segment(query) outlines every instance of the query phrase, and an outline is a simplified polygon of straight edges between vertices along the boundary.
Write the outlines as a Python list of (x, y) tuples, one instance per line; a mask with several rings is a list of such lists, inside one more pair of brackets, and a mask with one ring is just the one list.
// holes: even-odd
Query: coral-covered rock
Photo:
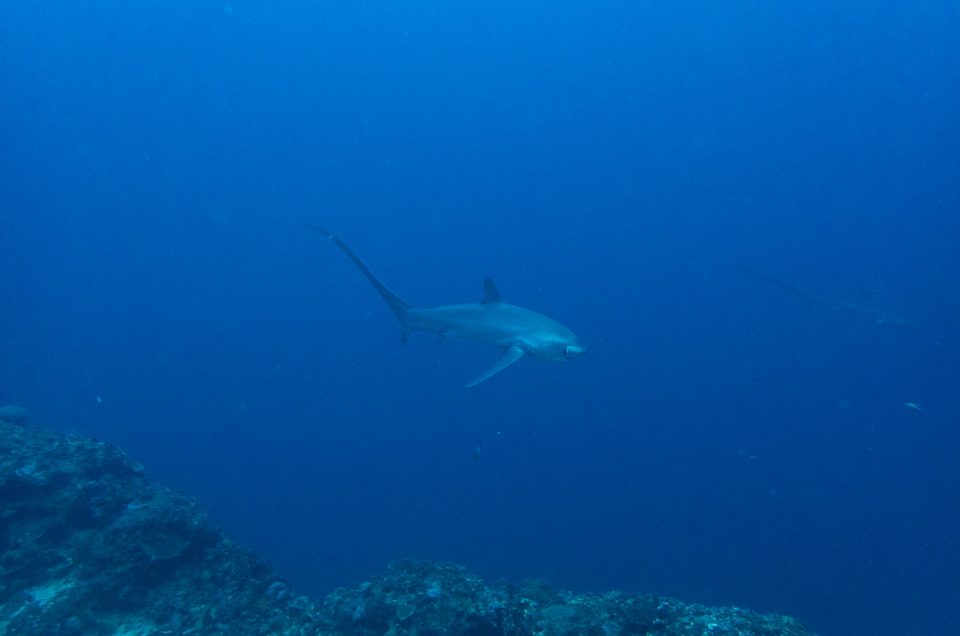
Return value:
[(24, 424), (29, 418), (29, 411), (24, 407), (16, 405), (6, 405), (4, 406), (0, 406), (0, 421), (15, 424)]
[(475, 576), (459, 566), (445, 563), (401, 561), (390, 565), (387, 573), (355, 587), (339, 589), (327, 597), (322, 611), (330, 619), (329, 630), (338, 635), (402, 635), (433, 636), (443, 634), (463, 634), (469, 636), (625, 636), (630, 635), (685, 636), (700, 635), (773, 636), (812, 636), (811, 632), (792, 618), (774, 615), (761, 615), (737, 608), (711, 608), (688, 604), (655, 595), (630, 595), (614, 592), (603, 595), (585, 595), (555, 590), (543, 581), (535, 580), (487, 587)]
[(232, 543), (208, 522), (193, 500), (146, 482), (141, 468), (113, 446), (85, 438), (63, 436), (43, 428), (0, 419), (0, 634), (67, 636), (121, 634), (144, 636), (177, 635), (329, 634), (342, 636), (459, 635), (470, 636), (665, 635), (811, 636), (809, 631), (792, 619), (733, 608), (709, 608), (649, 595), (581, 595), (558, 591), (539, 580), (489, 586), (460, 566), (438, 562), (396, 561), (384, 574), (354, 587), (337, 589), (319, 606), (296, 594), (259, 559)]
[(79, 437), (66, 437), (40, 427), (25, 427), (2, 420), (0, 432), (0, 633), (21, 634), (265, 634), (319, 634), (314, 606), (305, 599), (268, 593), (272, 586), (283, 585), (264, 563), (234, 544), (210, 525), (193, 500), (147, 483), (140, 468), (114, 446)]

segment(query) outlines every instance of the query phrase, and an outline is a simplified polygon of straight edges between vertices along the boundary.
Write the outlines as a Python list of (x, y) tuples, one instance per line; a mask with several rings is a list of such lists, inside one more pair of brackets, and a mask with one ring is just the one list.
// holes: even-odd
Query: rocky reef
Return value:
[(355, 635), (601, 635), (652, 634), (661, 635), (716, 634), (808, 636), (812, 633), (790, 617), (758, 614), (737, 608), (708, 608), (650, 595), (580, 595), (557, 591), (542, 581), (488, 585), (461, 567), (448, 563), (397, 561), (385, 573), (357, 586), (336, 590), (319, 603), (295, 594), (264, 562), (232, 542), (210, 524), (193, 500), (145, 481), (142, 468), (111, 445), (30, 425), (25, 410), (0, 411), (0, 448), (0, 634), (71, 636), (89, 635), (158, 636), (165, 634), (201, 635), (308, 634)]
[(40, 635), (264, 634), (317, 634), (313, 605), (306, 598), (293, 596), (286, 585), (261, 561), (226, 538), (208, 522), (193, 500), (147, 482), (140, 467), (114, 446), (82, 437), (64, 435), (20, 421), (0, 419), (0, 633)]
[(403, 635), (434, 636), (453, 634), (472, 636), (615, 636), (638, 635), (686, 636), (691, 635), (762, 636), (812, 636), (811, 632), (794, 619), (777, 615), (762, 615), (739, 608), (713, 608), (683, 603), (656, 595), (631, 595), (615, 592), (599, 595), (586, 595), (557, 591), (544, 581), (529, 580), (514, 584), (485, 585), (479, 578), (457, 565), (432, 562), (398, 561), (390, 564), (387, 573), (355, 587), (338, 590), (327, 596), (322, 608), (327, 630), (336, 635)]

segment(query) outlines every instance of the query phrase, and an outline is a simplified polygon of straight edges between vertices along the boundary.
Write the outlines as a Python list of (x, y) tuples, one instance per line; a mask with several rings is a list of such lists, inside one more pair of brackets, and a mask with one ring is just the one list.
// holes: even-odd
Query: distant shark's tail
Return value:
[(869, 317), (879, 324), (919, 327), (917, 323), (894, 312), (889, 311), (881, 307), (854, 302), (841, 298), (833, 298), (809, 293), (766, 273), (751, 268), (728, 264), (731, 269), (750, 275), (787, 292), (811, 307), (823, 307), (844, 310)]
[(325, 229), (306, 223), (306, 227), (322, 234), (331, 240), (353, 261), (389, 306), (400, 322), (403, 330), (403, 341), (405, 342), (411, 329), (408, 323), (408, 316), (412, 307), (385, 285), (366, 265), (354, 252), (350, 247), (337, 236)]
[(732, 264), (728, 264), (729, 268), (762, 280), (771, 285), (779, 288), (794, 296), (802, 302), (812, 307), (830, 305), (833, 303), (802, 290), (786, 282), (764, 272), (747, 267)]

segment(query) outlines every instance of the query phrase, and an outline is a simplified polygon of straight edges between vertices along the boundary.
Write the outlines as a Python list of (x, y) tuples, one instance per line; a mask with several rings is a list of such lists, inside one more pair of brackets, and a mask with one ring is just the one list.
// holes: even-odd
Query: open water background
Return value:
[[(559, 586), (586, 591), (616, 588), (794, 614), (825, 635), (952, 634), (960, 620), (960, 468), (960, 294), (960, 5), (954, 2), (499, 2), (294, 2), (3, 2), (0, 8), (0, 403), (24, 403), (39, 421), (120, 444), (160, 482), (197, 496), (220, 527), (268, 560), (301, 591), (317, 595), (364, 579), (400, 556), (453, 560), (487, 577), (542, 577)], [(344, 237), (392, 288), (414, 305), (479, 301), (484, 276), (495, 278), (506, 301), (542, 312), (573, 328), (590, 348), (589, 356), (563, 365), (524, 361), (472, 390), (462, 386), (498, 356), (491, 348), (418, 334), (403, 348), (393, 316), (342, 253), (300, 224), (324, 224)], [(898, 313), (913, 324), (877, 324), (870, 312), (814, 305), (729, 265), (767, 273), (810, 295)]]

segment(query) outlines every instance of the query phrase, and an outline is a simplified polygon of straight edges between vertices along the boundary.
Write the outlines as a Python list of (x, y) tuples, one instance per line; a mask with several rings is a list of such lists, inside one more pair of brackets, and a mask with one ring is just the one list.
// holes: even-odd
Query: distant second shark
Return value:
[(334, 242), (356, 265), (388, 305), (401, 324), (403, 342), (407, 342), (410, 332), (418, 330), (435, 332), (443, 338), (465, 339), (495, 345), (503, 351), (500, 357), (490, 368), (465, 385), (470, 388), (486, 380), (526, 356), (556, 361), (568, 360), (586, 354), (586, 348), (570, 329), (547, 317), (527, 309), (502, 302), (500, 295), (491, 279), (487, 278), (484, 283), (484, 298), (478, 303), (417, 307), (411, 306), (388, 288), (366, 265), (346, 243), (329, 231), (314, 225), (306, 225), (311, 229), (322, 234)]
[(840, 298), (825, 296), (803, 290), (787, 282), (761, 271), (747, 267), (730, 264), (730, 268), (754, 277), (783, 290), (810, 307), (823, 307), (841, 310), (867, 317), (877, 324), (882, 325), (918, 327), (917, 323), (895, 312), (874, 305), (859, 303)]

